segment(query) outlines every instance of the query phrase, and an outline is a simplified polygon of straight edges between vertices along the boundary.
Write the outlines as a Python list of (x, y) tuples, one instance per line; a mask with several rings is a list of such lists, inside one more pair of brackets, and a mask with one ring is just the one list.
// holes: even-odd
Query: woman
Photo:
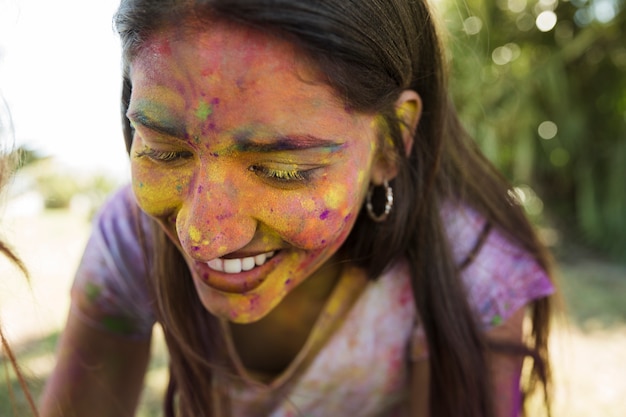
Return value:
[[(80, 266), (73, 290), (73, 305), (59, 349), (59, 361), (43, 398), (43, 415), (133, 415), (149, 355), (150, 331), (155, 321), (163, 325), (170, 356), (170, 380), (164, 403), (165, 415), (196, 416), (507, 416), (520, 414), (526, 389), (538, 379), (546, 385), (548, 315), (553, 284), (549, 280), (547, 255), (506, 184), (464, 133), (448, 95), (438, 37), (426, 4), (412, 1), (132, 1), (123, 1), (115, 19), (124, 49), (125, 71), (122, 107), (126, 142), (131, 157), (132, 187), (121, 190), (103, 209)], [(524, 354), (533, 359), (530, 379), (519, 382)], [(534, 323), (528, 335), (521, 329), (525, 315)]]

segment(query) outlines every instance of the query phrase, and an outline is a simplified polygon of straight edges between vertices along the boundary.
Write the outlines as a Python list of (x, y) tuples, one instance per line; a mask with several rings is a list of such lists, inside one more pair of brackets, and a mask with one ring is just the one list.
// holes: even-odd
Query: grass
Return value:
[[(554, 398), (554, 417), (621, 416), (626, 408), (626, 380), (625, 376), (626, 350), (626, 267), (603, 261), (585, 252), (563, 258), (559, 266), (561, 273), (561, 290), (567, 304), (566, 321), (557, 324), (552, 346), (556, 387)], [(6, 241), (11, 241), (31, 272), (30, 286), (6, 260), (0, 259), (0, 318), (20, 362), (28, 375), (30, 387), (35, 396), (40, 394), (45, 379), (54, 365), (54, 349), (69, 306), (69, 292), (73, 275), (89, 233), (90, 225), (82, 216), (66, 211), (52, 211), (36, 216), (4, 216), (0, 228)], [(138, 413), (139, 417), (160, 416), (161, 394), (167, 379), (166, 354), (162, 339), (158, 331)], [(6, 369), (4, 378), (0, 377), (0, 417), (29, 415), (24, 397), (11, 370)]]

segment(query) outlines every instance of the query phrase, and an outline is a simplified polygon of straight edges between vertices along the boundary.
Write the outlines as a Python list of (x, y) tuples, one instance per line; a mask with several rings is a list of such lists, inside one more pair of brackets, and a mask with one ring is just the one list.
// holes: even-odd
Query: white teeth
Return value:
[(207, 265), (212, 269), (216, 271), (229, 273), (233, 274), (237, 274), (243, 271), (248, 271), (252, 269), (256, 266), (262, 266), (267, 260), (273, 256), (275, 252), (271, 251), (266, 253), (257, 255), (253, 257), (227, 259), (217, 258), (207, 262)]
[(254, 256), (254, 261), (257, 266), (259, 266), (263, 265), (266, 261), (268, 259), (274, 256), (275, 251), (273, 251), (266, 253)]
[(236, 274), (241, 272), (242, 268), (242, 263), (240, 259), (224, 259), (224, 272), (229, 273)]
[(255, 264), (259, 266), (263, 265), (265, 263), (267, 256), (266, 254), (261, 254), (254, 257)]
[(222, 259), (218, 258), (215, 258), (207, 263), (210, 268), (214, 270), (222, 272), (224, 271), (224, 267)]
[(254, 257), (246, 257), (241, 260), (242, 270), (247, 271), (248, 271), (254, 268), (255, 266), (255, 261)]

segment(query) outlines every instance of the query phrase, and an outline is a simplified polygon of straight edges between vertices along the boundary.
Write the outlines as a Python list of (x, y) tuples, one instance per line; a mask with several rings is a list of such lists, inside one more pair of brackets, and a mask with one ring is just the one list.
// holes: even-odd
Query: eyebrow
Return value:
[(306, 134), (307, 135), (296, 135), (278, 136), (273, 141), (266, 143), (259, 143), (247, 138), (236, 138), (237, 144), (235, 145), (237, 150), (241, 152), (268, 153), (284, 151), (293, 151), (313, 149), (326, 149), (334, 151), (342, 147), (343, 143)]
[(128, 113), (127, 117), (131, 122), (140, 124), (146, 128), (155, 132), (183, 140), (186, 140), (189, 136), (184, 126), (174, 122), (173, 123), (160, 121), (155, 120), (139, 109)]
[[(234, 134), (235, 143), (234, 148), (239, 152), (262, 153), (269, 153), (285, 151), (293, 151), (313, 149), (326, 149), (332, 152), (343, 147), (344, 143), (318, 137), (309, 134), (299, 135), (280, 135), (270, 142), (264, 143), (254, 142), (247, 133)], [(185, 140), (190, 136), (182, 124), (158, 121), (149, 116), (140, 109), (127, 113), (127, 118), (134, 123), (138, 123), (149, 130), (182, 140)]]

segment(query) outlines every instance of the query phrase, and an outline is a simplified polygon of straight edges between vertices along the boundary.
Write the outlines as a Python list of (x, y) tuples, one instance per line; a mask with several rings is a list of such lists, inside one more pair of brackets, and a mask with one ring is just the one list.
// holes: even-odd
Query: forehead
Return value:
[(151, 112), (157, 118), (164, 114), (172, 118), (184, 119), (187, 128), (194, 131), (229, 130), (242, 125), (270, 125), (278, 131), (299, 128), (313, 131), (332, 126), (339, 127), (344, 130), (364, 121), (344, 103), (325, 82), (309, 59), (290, 42), (252, 28), (220, 21), (206, 24), (201, 28), (196, 25), (184, 29), (168, 27), (149, 37), (132, 60), (130, 74), (132, 83), (131, 110), (140, 107)]
[(164, 78), (198, 76), (208, 83), (227, 83), (236, 85), (241, 91), (260, 82), (270, 82), (273, 77), (277, 80), (273, 83), (290, 81), (290, 88), (303, 84), (329, 87), (321, 82), (323, 78), (308, 58), (291, 43), (274, 35), (259, 30), (225, 21), (211, 21), (201, 25), (197, 23), (183, 27), (165, 27), (147, 38), (131, 62), (131, 76), (133, 84), (144, 81), (151, 82), (161, 82)]
[(220, 55), (225, 52), (233, 58), (248, 59), (253, 60), (267, 53), (285, 58), (295, 53), (295, 49), (292, 44), (266, 31), (223, 20), (188, 20), (177, 26), (165, 26), (148, 37), (140, 50), (151, 54), (172, 52), (167, 49), (173, 44), (197, 44), (206, 53), (206, 57), (213, 56), (217, 59), (224, 57)]

